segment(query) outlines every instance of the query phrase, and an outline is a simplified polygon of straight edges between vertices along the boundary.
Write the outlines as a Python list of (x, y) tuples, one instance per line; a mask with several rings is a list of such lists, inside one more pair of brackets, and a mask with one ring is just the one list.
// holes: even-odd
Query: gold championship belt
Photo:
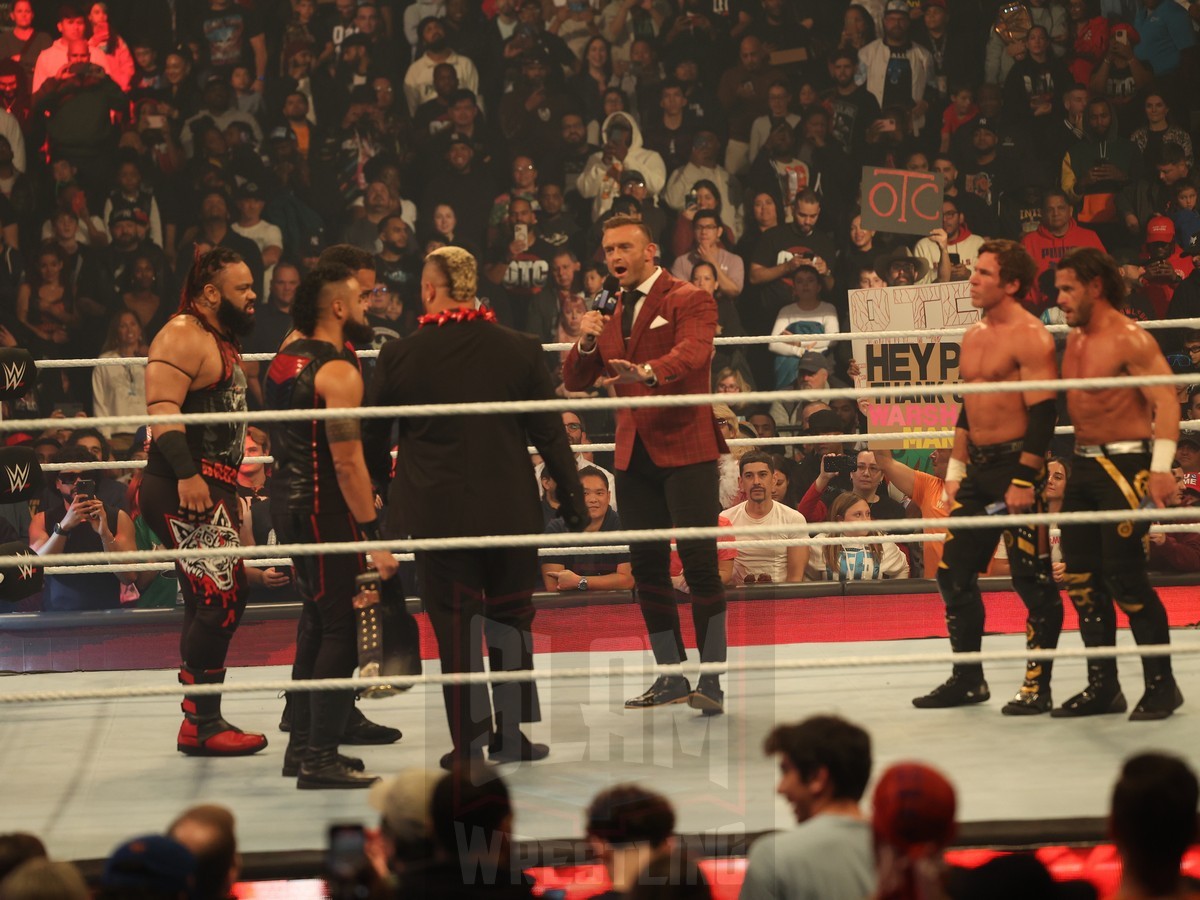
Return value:
[(1028, 34), (1033, 25), (1031, 13), (1024, 3), (1014, 0), (1006, 0), (1000, 6), (994, 28), (996, 33), (1006, 45), (1025, 41)]

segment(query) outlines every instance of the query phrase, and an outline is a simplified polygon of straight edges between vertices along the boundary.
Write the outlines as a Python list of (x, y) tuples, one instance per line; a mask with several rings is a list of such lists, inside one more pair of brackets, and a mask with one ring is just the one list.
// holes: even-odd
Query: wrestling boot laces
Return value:
[(1129, 717), (1131, 721), (1144, 721), (1164, 719), (1172, 715), (1184, 702), (1183, 696), (1173, 677), (1160, 675), (1149, 680), (1144, 694)]
[(936, 687), (927, 694), (912, 700), (913, 705), (918, 708), (948, 708), (981, 703), (990, 700), (990, 693), (987, 683), (982, 677), (970, 677), (955, 671), (946, 682)]
[(301, 764), (297, 779), (297, 788), (303, 790), (342, 789), (364, 789), (379, 781), (378, 777), (350, 768), (342, 763), (335, 747), (309, 752)]
[[(285, 777), (295, 777), (299, 774), (302, 764), (309, 753), (307, 745), (307, 736), (292, 732), (285, 753), (281, 774)], [(366, 768), (363, 760), (355, 757), (347, 756), (337, 753), (337, 760), (347, 768), (357, 772), (363, 772)]]

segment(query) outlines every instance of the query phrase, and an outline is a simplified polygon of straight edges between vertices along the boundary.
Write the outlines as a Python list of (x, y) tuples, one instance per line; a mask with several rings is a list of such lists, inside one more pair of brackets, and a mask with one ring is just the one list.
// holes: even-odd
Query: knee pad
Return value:
[(1015, 592), (1019, 595), (1029, 611), (1033, 613), (1051, 609), (1062, 605), (1060, 593), (1052, 578), (1044, 578), (1039, 576), (1015, 576), (1011, 579)]
[(978, 573), (973, 572), (965, 573), (957, 573), (945, 568), (939, 568), (936, 577), (938, 587), (947, 609), (951, 609), (982, 604), (978, 584)]
[(1103, 574), (1102, 581), (1105, 590), (1127, 615), (1136, 615), (1149, 605), (1154, 605), (1160, 603), (1145, 571)]

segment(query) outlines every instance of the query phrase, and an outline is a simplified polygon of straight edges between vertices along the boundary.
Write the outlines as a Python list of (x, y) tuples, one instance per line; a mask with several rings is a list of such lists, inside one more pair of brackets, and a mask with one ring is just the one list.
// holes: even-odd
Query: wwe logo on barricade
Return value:
[(29, 484), (30, 467), (28, 463), (24, 465), (10, 466), (5, 466), (5, 470), (9, 484), (9, 490), (11, 494), (17, 494), (26, 490)]
[(19, 573), (20, 579), (25, 581), (32, 580), (34, 576), (36, 568), (35, 564), (24, 564), (18, 563), (17, 568)]
[(25, 381), (26, 365), (24, 361), (9, 363), (3, 363), (4, 386), (6, 391), (14, 391), (21, 387)]

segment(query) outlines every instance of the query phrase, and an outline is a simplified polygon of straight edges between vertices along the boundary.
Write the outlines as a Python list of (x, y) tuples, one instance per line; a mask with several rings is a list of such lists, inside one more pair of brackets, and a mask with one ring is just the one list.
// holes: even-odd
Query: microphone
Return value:
[(593, 301), (592, 309), (599, 312), (606, 317), (611, 317), (615, 312), (617, 301), (617, 294), (620, 290), (620, 283), (616, 275), (610, 275), (604, 279), (601, 291)]

